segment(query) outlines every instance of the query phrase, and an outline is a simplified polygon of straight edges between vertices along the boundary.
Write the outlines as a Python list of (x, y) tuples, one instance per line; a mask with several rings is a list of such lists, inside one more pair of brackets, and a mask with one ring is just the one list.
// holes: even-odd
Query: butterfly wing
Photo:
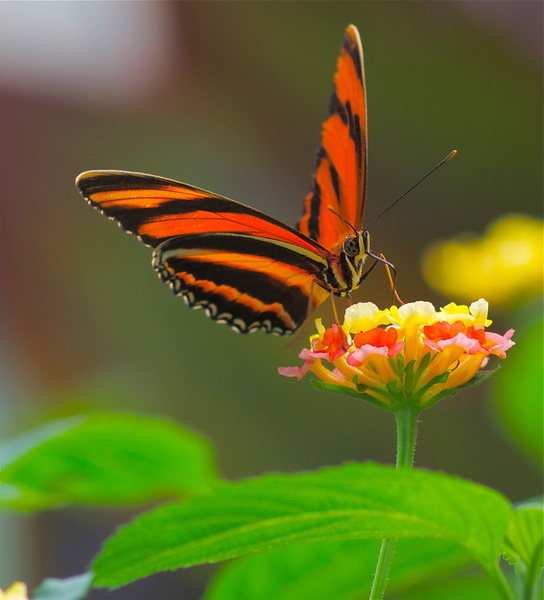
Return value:
[(92, 171), (81, 174), (75, 181), (80, 193), (95, 208), (154, 249), (153, 264), (162, 280), (168, 283), (176, 294), (182, 295), (191, 307), (203, 307), (212, 319), (227, 323), (240, 332), (260, 330), (280, 334), (288, 334), (297, 329), (315, 307), (330, 295), (323, 286), (323, 273), (327, 266), (328, 253), (321, 246), (294, 229), (250, 207), (204, 190), (172, 180), (143, 174), (120, 171)]
[(317, 165), (312, 184), (312, 189), (306, 198), (303, 216), (298, 225), (300, 231), (335, 254), (346, 237), (354, 234), (350, 225), (358, 231), (362, 228), (366, 191), (367, 157), (367, 124), (363, 58), (361, 42), (357, 29), (351, 24), (345, 33), (334, 79), (334, 87), (330, 102), (329, 115), (322, 128), (321, 143), (317, 153)]

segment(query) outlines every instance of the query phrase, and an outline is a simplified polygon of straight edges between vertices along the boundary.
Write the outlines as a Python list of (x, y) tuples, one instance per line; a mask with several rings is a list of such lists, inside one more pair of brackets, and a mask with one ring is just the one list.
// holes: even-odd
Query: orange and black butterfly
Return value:
[(153, 248), (153, 266), (165, 282), (193, 308), (203, 308), (212, 320), (226, 323), (239, 332), (250, 332), (258, 330), (283, 335), (292, 333), (302, 324), (312, 310), (331, 295), (347, 296), (358, 287), (365, 276), (364, 263), (370, 253), (370, 236), (362, 227), (366, 195), (367, 157), (367, 122), (362, 47), (357, 29), (351, 25), (345, 32), (336, 71), (328, 118), (323, 125), (311, 191), (306, 198), (303, 216), (295, 229), (253, 208), (193, 186), (157, 176), (123, 171), (87, 171), (77, 177), (76, 186), (90, 205)]

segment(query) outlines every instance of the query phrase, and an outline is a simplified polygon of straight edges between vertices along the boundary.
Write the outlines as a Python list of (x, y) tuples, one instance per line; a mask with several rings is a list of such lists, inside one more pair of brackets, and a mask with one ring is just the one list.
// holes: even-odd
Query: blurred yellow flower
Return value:
[(465, 300), (482, 295), (495, 304), (502, 304), (532, 298), (542, 293), (544, 282), (544, 223), (538, 219), (520, 215), (506, 215), (490, 225), (483, 237), (470, 237), (464, 236), (448, 241), (439, 242), (431, 246), (424, 255), (423, 266), (424, 276), (429, 284), (447, 296), (452, 296)]
[(285, 376), (301, 378), (310, 371), (330, 388), (362, 396), (381, 407), (394, 411), (405, 405), (411, 405), (421, 409), (429, 407), (443, 397), (455, 393), (455, 389), (470, 383), (492, 354), (504, 359), (508, 349), (514, 345), (512, 339), (513, 329), (502, 335), (485, 330), (492, 323), (487, 317), (489, 303), (482, 299), (468, 306), (451, 303), (437, 311), (430, 302), (419, 301), (380, 311), (373, 303), (361, 303), (350, 306), (346, 311), (343, 327), (336, 324), (326, 330), (320, 319), (316, 320), (317, 334), (310, 337), (310, 348), (303, 349), (299, 355), (305, 362), (302, 367), (283, 367), (278, 372)]
[(28, 600), (27, 588), (25, 584), (20, 582), (15, 582), (5, 591), (0, 590), (0, 600)]

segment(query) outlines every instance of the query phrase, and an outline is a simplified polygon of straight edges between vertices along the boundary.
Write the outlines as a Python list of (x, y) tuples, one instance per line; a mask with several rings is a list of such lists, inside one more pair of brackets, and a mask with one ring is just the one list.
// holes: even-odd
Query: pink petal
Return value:
[(440, 353), (441, 349), (438, 345), (435, 340), (425, 339), (423, 341), (424, 345), (425, 344), (433, 350)]
[(486, 332), (486, 339), (496, 343), (492, 346), (487, 348), (487, 352), (496, 354), (503, 359), (506, 355), (505, 352), (512, 347), (516, 343), (511, 340), (514, 330), (510, 329), (502, 336), (498, 334), (491, 332)]
[(301, 367), (279, 367), (277, 372), (281, 375), (288, 377), (295, 377), (300, 380), (308, 371), (310, 366), (313, 361), (308, 361)]
[(483, 349), (477, 339), (467, 337), (464, 333), (460, 332), (452, 338), (445, 340), (440, 340), (436, 343), (441, 350), (445, 348), (453, 345), (457, 345), (462, 347), (470, 354), (474, 354), (478, 352)]
[(401, 352), (404, 348), (404, 342), (400, 342), (395, 344), (389, 348), (388, 357), (392, 357)]
[(346, 361), (348, 365), (357, 367), (361, 366), (366, 359), (370, 354), (379, 354), (384, 356), (388, 356), (388, 350), (387, 346), (377, 348), (370, 345), (366, 344), (348, 354)]
[(305, 347), (299, 354), (299, 358), (306, 360), (315, 359), (315, 358), (319, 359), (323, 359), (327, 360), (329, 357), (329, 353), (322, 351), (314, 351)]

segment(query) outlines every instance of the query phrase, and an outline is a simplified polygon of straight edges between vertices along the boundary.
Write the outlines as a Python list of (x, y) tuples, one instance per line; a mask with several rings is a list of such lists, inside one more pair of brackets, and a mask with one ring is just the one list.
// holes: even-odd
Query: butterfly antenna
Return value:
[(394, 201), (375, 217), (366, 225), (365, 229), (368, 229), (372, 223), (373, 223), (377, 220), (385, 213), (395, 205), (410, 192), (420, 184), (436, 170), (440, 167), (447, 162), (457, 154), (457, 150), (453, 150), (442, 160), (434, 167), (428, 172), (418, 181)]
[(328, 210), (335, 215), (342, 221), (350, 228), (351, 228), (355, 235), (355, 236), (359, 233), (357, 230), (349, 221), (336, 211), (329, 205)]

